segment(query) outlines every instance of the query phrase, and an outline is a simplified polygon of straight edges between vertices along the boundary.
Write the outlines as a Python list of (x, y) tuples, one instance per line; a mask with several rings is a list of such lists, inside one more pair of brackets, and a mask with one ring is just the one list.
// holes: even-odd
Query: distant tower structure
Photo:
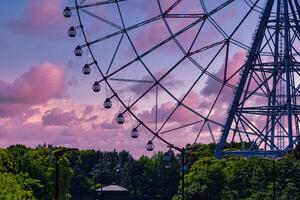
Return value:
[[(239, 83), (229, 110), (225, 125), (222, 131), (221, 137), (216, 149), (216, 155), (219, 159), (226, 155), (257, 156), (279, 156), (293, 149), (297, 143), (299, 138), (299, 116), (300, 107), (298, 104), (298, 100), (300, 85), (300, 56), (299, 52), (300, 44), (300, 25), (299, 21), (300, 11), (300, 6), (298, 0), (267, 0), (260, 19), (256, 32), (253, 37), (253, 43), (245, 61), (244, 69), (241, 74)], [(231, 150), (226, 150), (227, 144), (234, 141), (242, 143), (242, 149), (233, 151)]]

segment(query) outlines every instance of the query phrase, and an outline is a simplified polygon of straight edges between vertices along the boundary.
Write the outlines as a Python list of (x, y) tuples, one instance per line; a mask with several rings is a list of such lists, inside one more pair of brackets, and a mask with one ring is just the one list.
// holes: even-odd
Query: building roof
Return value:
[(101, 189), (102, 188), (100, 188), (95, 191), (99, 192), (104, 191), (104, 192), (106, 191), (111, 192), (115, 192), (113, 191), (118, 192), (125, 192), (129, 191), (125, 188), (121, 186), (117, 185), (108, 185), (110, 186), (106, 186)]

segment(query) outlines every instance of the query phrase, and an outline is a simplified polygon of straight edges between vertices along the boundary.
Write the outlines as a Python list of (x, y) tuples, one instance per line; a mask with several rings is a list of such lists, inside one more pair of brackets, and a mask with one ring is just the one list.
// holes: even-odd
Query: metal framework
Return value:
[[(216, 156), (220, 158), (227, 155), (256, 156), (279, 156), (293, 149), (299, 138), (299, 114), (300, 108), (297, 104), (297, 98), (299, 94), (299, 53), (296, 46), (299, 41), (299, 17), (300, 9), (298, 1), (286, 0), (268, 0), (264, 10), (257, 30), (254, 37), (253, 44), (249, 52), (239, 84), (222, 133), (221, 139), (216, 150)], [(224, 150), (225, 144), (230, 138), (233, 142), (237, 136), (243, 142), (248, 142), (249, 146), (238, 151), (228, 151)], [(264, 94), (260, 101), (255, 101), (253, 91), (262, 91)], [(267, 48), (271, 54), (267, 57), (261, 53)], [(233, 131), (230, 128), (235, 127)], [(249, 89), (252, 88), (252, 93)], [(243, 93), (244, 89), (247, 92)]]
[[(95, 83), (100, 90), (100, 84), (106, 88), (105, 108), (112, 108), (112, 101), (120, 104), (122, 108), (117, 118), (118, 124), (124, 124), (125, 118), (130, 118), (133, 123), (133, 132), (131, 136), (136, 139), (139, 135), (139, 131), (152, 134), (147, 144), (147, 149), (154, 150), (153, 140), (158, 139), (167, 145), (183, 153), (186, 143), (213, 142), (217, 144), (216, 155), (219, 159), (225, 155), (280, 155), (294, 147), (299, 135), (297, 98), (300, 87), (299, 59), (298, 44), (300, 47), (299, 22), (300, 6), (297, 0), (241, 0), (212, 1), (196, 0), (175, 0), (169, 4), (162, 0), (144, 0), (148, 2), (154, 2), (159, 12), (139, 21), (134, 21), (128, 16), (129, 9), (127, 5), (133, 6), (134, 1), (126, 0), (71, 0), (73, 5), (64, 10), (64, 16), (71, 17), (73, 11), (78, 24), (70, 28), (68, 33), (70, 37), (75, 37), (77, 29), (82, 36), (83, 44), (76, 47), (75, 55), (80, 56), (85, 50), (90, 56), (90, 60), (84, 65), (83, 74), (90, 74), (94, 67), (98, 73)], [(168, 35), (145, 49), (139, 48), (136, 38), (137, 32), (141, 31), (144, 35), (151, 30), (145, 29), (159, 23), (160, 28), (166, 30)], [(148, 61), (149, 57), (155, 58), (163, 48), (171, 44), (176, 46), (178, 51), (164, 52), (166, 56), (172, 53), (174, 62), (163, 71), (159, 73)], [(183, 74), (177, 72), (188, 66), (194, 71), (189, 83), (185, 78), (186, 86), (179, 89), (182, 93), (170, 89), (169, 85), (165, 83), (170, 77), (181, 78)], [(152, 107), (155, 119), (150, 122), (142, 117), (142, 111), (135, 108), (145, 100), (153, 99)], [(230, 18), (231, 24), (226, 23), (219, 19), (228, 15), (229, 9), (235, 6), (242, 7), (238, 17)], [(183, 111), (192, 115), (197, 119), (174, 124), (173, 117)], [(246, 61), (238, 66), (233, 67), (232, 60), (235, 52), (247, 52)], [(125, 84), (140, 85), (144, 88), (141, 93), (134, 95), (129, 91), (122, 93)], [(205, 104), (197, 107), (188, 104), (192, 94), (197, 91)], [(227, 143), (241, 141), (244, 145), (241, 151), (230, 151), (224, 150)], [(113, 49), (110, 56), (100, 56), (104, 50), (97, 50), (97, 47), (104, 47), (103, 43), (113, 41), (111, 45)], [(104, 26), (109, 27), (109, 31), (94, 31), (88, 28), (91, 20)], [(133, 52), (133, 56), (125, 62), (119, 62), (125, 43), (127, 48)], [(170, 99), (173, 103), (166, 114), (159, 111), (164, 99)], [(213, 84), (214, 91), (207, 96), (201, 96), (203, 91)], [(173, 139), (178, 139), (177, 134), (186, 130), (188, 137), (181, 136), (180, 142), (175, 143)], [(114, 12), (112, 17), (101, 13), (101, 7)], [(252, 30), (249, 22), (260, 21), (257, 30)], [(228, 107), (227, 96), (234, 96), (231, 106)], [(248, 31), (256, 31), (252, 39), (245, 31), (245, 26)], [(185, 141), (190, 135), (191, 130), (195, 131), (191, 141)], [(223, 119), (226, 108), (229, 108), (227, 120)], [(105, 57), (110, 61), (104, 65), (101, 60)], [(211, 37), (207, 34), (207, 30), (211, 31), (215, 35)], [(184, 25), (179, 26), (181, 20), (185, 21)], [(135, 64), (137, 70), (130, 71)], [(188, 33), (195, 29), (193, 36)], [(144, 74), (139, 74), (138, 70), (143, 70)], [(185, 70), (187, 76), (192, 74)], [(196, 12), (195, 5), (199, 8)]]

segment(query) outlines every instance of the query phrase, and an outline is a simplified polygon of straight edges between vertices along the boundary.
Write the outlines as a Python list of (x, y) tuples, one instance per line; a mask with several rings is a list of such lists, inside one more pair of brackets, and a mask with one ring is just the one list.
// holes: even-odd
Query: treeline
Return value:
[[(128, 189), (131, 195), (135, 199), (162, 199), (164, 188), (164, 180), (163, 176), (166, 175), (167, 183), (167, 192), (169, 199), (177, 192), (180, 178), (180, 166), (179, 158), (172, 154), (170, 161), (166, 164), (163, 160), (163, 152), (156, 153), (150, 158), (142, 156), (136, 161), (127, 151), (115, 152), (104, 152), (92, 150), (80, 150), (68, 153), (60, 157), (59, 163), (60, 169), (60, 199), (96, 199), (96, 194), (95, 190), (107, 185), (114, 184), (120, 185)], [(44, 146), (40, 146), (34, 149), (26, 147), (22, 145), (15, 145), (4, 149), (0, 149), (0, 199), (6, 200), (21, 199), (30, 199), (49, 200), (54, 198), (55, 178), (55, 157), (50, 155), (49, 147)], [(61, 147), (52, 149), (53, 153), (65, 149)], [(166, 165), (169, 167), (163, 170)]]
[[(214, 144), (199, 144), (193, 146), (186, 154), (187, 170), (185, 174), (185, 199), (190, 200), (213, 199), (230, 199), (257, 200), (277, 199), (288, 200), (300, 199), (300, 150), (299, 145), (295, 151), (290, 153), (279, 160), (275, 160), (259, 158), (252, 158), (246, 159), (238, 157), (231, 157), (221, 160), (215, 159), (213, 155)], [(80, 150), (65, 154), (59, 159), (60, 171), (60, 199), (96, 199), (95, 190), (114, 183), (128, 189), (133, 199), (153, 200), (158, 199), (163, 199), (165, 185), (163, 180), (166, 180), (166, 187), (167, 199), (177, 200), (181, 199), (181, 154), (171, 153), (170, 161), (164, 161), (162, 152), (155, 153), (151, 158), (145, 156), (135, 159), (126, 151), (116, 152), (104, 152), (92, 150)], [(49, 200), (54, 198), (55, 158), (50, 156), (49, 150), (45, 145), (34, 149), (19, 145), (15, 145), (5, 149), (0, 149), (0, 199), (8, 200), (17, 199), (34, 199)], [(231, 148), (240, 148), (240, 144), (232, 144)], [(63, 149), (63, 147), (53, 148), (53, 152)]]
[[(150, 200), (161, 199), (164, 191), (164, 175), (166, 175), (167, 185), (167, 192), (169, 199), (177, 192), (180, 178), (180, 165), (179, 158), (172, 154), (168, 163), (163, 161), (163, 153), (161, 152), (156, 153), (150, 158), (142, 156), (136, 161), (127, 151), (115, 152), (105, 152), (89, 150), (73, 152), (67, 156), (70, 161), (70, 166), (73, 170), (74, 175), (71, 180), (70, 192), (74, 199), (93, 199), (94, 195), (96, 195), (95, 190), (101, 188), (101, 184), (105, 186), (113, 184), (121, 185), (129, 190), (133, 199), (148, 199)], [(167, 166), (166, 170), (164, 172), (164, 166)]]
[[(266, 158), (254, 158), (254, 157), (246, 159), (241, 157), (230, 157), (220, 160), (214, 158), (213, 153), (214, 145), (198, 145), (192, 152), (188, 162), (190, 162), (189, 169), (185, 177), (185, 199), (192, 200), (210, 199), (213, 200), (264, 200), (300, 200), (300, 146), (298, 145), (294, 151), (278, 159)], [(227, 145), (235, 149), (241, 148), (240, 144)], [(172, 199), (177, 200), (181, 199), (179, 194)]]

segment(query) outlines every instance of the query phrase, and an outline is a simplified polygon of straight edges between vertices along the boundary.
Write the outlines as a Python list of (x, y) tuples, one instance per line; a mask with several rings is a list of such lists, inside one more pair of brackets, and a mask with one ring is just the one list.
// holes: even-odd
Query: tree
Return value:
[(29, 189), (26, 189), (24, 183), (25, 182), (24, 177), (20, 176), (17, 176), (10, 173), (0, 173), (0, 189), (1, 187), (0, 198), (2, 200), (21, 200), (25, 199), (32, 200), (36, 198), (33, 195), (33, 191)]
[[(217, 160), (211, 157), (206, 157), (201, 159), (200, 159), (193, 164), (189, 172), (185, 176), (185, 198), (190, 200), (207, 199), (221, 199), (223, 188), (224, 190), (225, 177), (223, 171), (225, 165), (224, 161)], [(179, 199), (176, 196), (175, 199)]]

